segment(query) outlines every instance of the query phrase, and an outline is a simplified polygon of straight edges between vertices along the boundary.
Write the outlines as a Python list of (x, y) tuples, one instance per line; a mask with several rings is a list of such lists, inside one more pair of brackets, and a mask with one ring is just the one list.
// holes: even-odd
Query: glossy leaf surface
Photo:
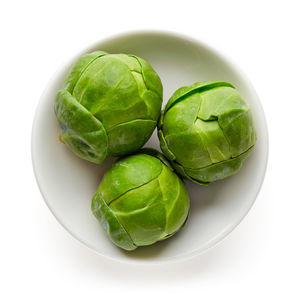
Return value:
[(160, 118), (158, 134), (162, 151), (172, 163), (177, 172), (187, 179), (200, 184), (207, 184), (216, 180), (225, 178), (234, 174), (240, 169), (245, 158), (249, 155), (256, 141), (256, 136), (250, 109), (233, 85), (227, 82), (216, 81), (196, 83), (196, 84), (178, 89), (169, 100)]
[(70, 147), (72, 151), (80, 157), (95, 163), (100, 163), (108, 156), (122, 156), (136, 151), (144, 145), (155, 129), (160, 113), (162, 101), (162, 85), (158, 76), (149, 63), (141, 58), (133, 55), (119, 54), (111, 54), (101, 51), (95, 51), (81, 57), (74, 65), (66, 79), (62, 89), (58, 92), (55, 103), (55, 112), (62, 131), (60, 139)]
[(172, 236), (175, 233), (185, 224), (189, 211), (190, 204), (188, 194), (185, 186), (181, 179), (176, 175), (164, 157), (158, 152), (153, 150), (145, 149), (134, 155), (118, 160), (105, 174), (92, 200), (92, 211), (103, 227), (110, 239), (118, 246), (127, 250), (132, 250), (139, 246), (149, 245)]

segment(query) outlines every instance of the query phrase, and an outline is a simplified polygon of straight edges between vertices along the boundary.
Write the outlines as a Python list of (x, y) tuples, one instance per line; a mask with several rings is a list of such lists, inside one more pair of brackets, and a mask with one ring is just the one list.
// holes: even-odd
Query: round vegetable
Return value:
[(55, 104), (55, 112), (61, 128), (60, 140), (68, 145), (75, 154), (82, 158), (95, 163), (100, 163), (108, 156), (122, 156), (133, 152), (141, 148), (150, 137), (156, 126), (160, 113), (162, 101), (162, 85), (158, 76), (149, 63), (141, 58), (133, 55), (119, 54), (110, 54), (100, 51), (95, 51), (81, 57), (75, 64), (66, 79), (62, 89), (57, 94)]
[(98, 220), (113, 243), (118, 246), (126, 250), (133, 250), (140, 246), (150, 245), (158, 241), (166, 239), (174, 234), (185, 224), (189, 211), (190, 204), (187, 190), (181, 179), (175, 174), (166, 160), (161, 154), (154, 150), (148, 149), (143, 149), (140, 153), (126, 157), (116, 162), (105, 174), (92, 200), (92, 209), (93, 213)]
[(182, 87), (175, 92), (168, 102), (160, 118), (158, 135), (160, 140), (161, 149), (171, 162), (176, 171), (188, 180), (204, 185), (217, 180), (225, 178), (234, 174), (239, 170), (243, 162), (252, 150), (256, 140), (256, 136), (249, 107), (244, 101), (233, 85), (227, 82), (219, 81), (210, 81), (208, 82), (196, 83), (191, 86)]

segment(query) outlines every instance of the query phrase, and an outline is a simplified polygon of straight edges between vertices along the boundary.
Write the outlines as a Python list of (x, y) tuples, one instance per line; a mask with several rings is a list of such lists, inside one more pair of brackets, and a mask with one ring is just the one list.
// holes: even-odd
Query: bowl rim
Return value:
[[(37, 104), (32, 124), (31, 135), (31, 156), (33, 172), (40, 192), (47, 206), (52, 214), (64, 229), (68, 232), (82, 245), (107, 260), (111, 260), (118, 263), (127, 264), (133, 264), (146, 266), (165, 265), (172, 263), (177, 263), (187, 261), (204, 254), (211, 249), (222, 243), (227, 237), (242, 221), (247, 215), (253, 206), (257, 198), (263, 184), (265, 178), (269, 157), (269, 135), (267, 122), (265, 113), (258, 95), (251, 82), (242, 69), (227, 54), (204, 41), (186, 34), (181, 33), (169, 30), (146, 29), (140, 30), (128, 30), (119, 32), (97, 40), (82, 48), (73, 56), (58, 66), (58, 68), (52, 75), (42, 93)], [(67, 227), (54, 211), (47, 199), (40, 183), (35, 160), (35, 135), (39, 109), (42, 105), (46, 93), (57, 76), (66, 66), (66, 65), (79, 56), (90, 50), (99, 44), (112, 41), (116, 39), (130, 37), (140, 35), (153, 35), (177, 38), (194, 43), (202, 47), (216, 55), (230, 67), (234, 69), (241, 77), (244, 82), (254, 95), (258, 107), (261, 114), (263, 130), (265, 142), (263, 169), (262, 175), (259, 183), (256, 187), (255, 194), (248, 206), (238, 220), (213, 238), (204, 246), (189, 252), (180, 254), (174, 257), (168, 257), (161, 260), (158, 259), (149, 261), (144, 259), (129, 258), (125, 259), (104, 254), (99, 251), (94, 247), (82, 239)]]

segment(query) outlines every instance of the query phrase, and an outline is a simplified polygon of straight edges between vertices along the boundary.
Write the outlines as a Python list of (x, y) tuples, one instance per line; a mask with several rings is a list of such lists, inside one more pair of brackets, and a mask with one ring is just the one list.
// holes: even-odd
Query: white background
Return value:
[[(35, 1), (0, 1), (0, 17), (1, 43), (0, 48), (1, 154), (0, 245), (0, 292), (121, 292), (240, 292), (299, 292), (300, 233), (300, 194), (299, 189), (300, 107), (300, 30), (299, 1), (255, 1), (217, 1), (213, 0), (183, 1), (112, 1)], [(224, 52), (242, 68), (252, 82), (258, 93), (265, 111), (269, 129), (270, 143), (269, 163), (264, 183), (256, 203), (244, 221), (220, 244), (203, 255), (187, 262), (157, 267), (149, 266), (143, 267), (112, 262), (100, 257), (72, 238), (58, 223), (45, 205), (37, 187), (31, 166), (30, 139), (33, 116), (40, 96), (50, 77), (64, 62), (91, 43), (116, 33), (139, 29), (160, 29), (183, 33), (199, 39)]]

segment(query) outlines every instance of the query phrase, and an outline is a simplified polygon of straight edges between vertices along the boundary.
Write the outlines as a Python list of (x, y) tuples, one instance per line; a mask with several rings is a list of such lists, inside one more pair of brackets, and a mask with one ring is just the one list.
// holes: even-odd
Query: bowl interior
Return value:
[[(37, 110), (32, 132), (32, 154), (35, 173), (41, 191), (49, 207), (58, 220), (70, 233), (92, 249), (105, 256), (124, 261), (142, 261), (153, 262), (181, 259), (198, 254), (220, 241), (241, 221), (251, 207), (259, 191), (264, 175), (267, 161), (268, 143), (267, 130), (264, 115), (258, 97), (246, 77), (229, 61), (205, 45), (185, 37), (167, 33), (147, 32), (123, 35), (99, 42), (77, 55), (59, 71), (50, 82), (42, 97)], [(112, 163), (114, 159), (108, 159), (101, 165), (96, 165), (77, 158), (69, 149), (58, 140), (59, 128), (53, 110), (54, 98), (71, 66), (80, 55), (96, 49), (117, 53), (121, 52), (135, 54), (149, 61), (160, 77), (164, 87), (164, 105), (177, 88), (200, 81), (211, 80), (225, 80), (234, 84), (252, 109), (258, 139), (254, 150), (243, 166), (239, 173), (227, 179), (213, 183), (208, 186), (199, 186), (192, 183), (186, 182), (191, 198), (191, 212), (187, 225), (178, 233), (174, 237), (151, 246), (139, 248), (132, 252), (125, 252), (114, 246), (106, 236), (99, 224), (92, 214), (90, 209), (91, 199), (105, 171)], [(155, 131), (146, 145), (159, 150), (159, 142)]]

